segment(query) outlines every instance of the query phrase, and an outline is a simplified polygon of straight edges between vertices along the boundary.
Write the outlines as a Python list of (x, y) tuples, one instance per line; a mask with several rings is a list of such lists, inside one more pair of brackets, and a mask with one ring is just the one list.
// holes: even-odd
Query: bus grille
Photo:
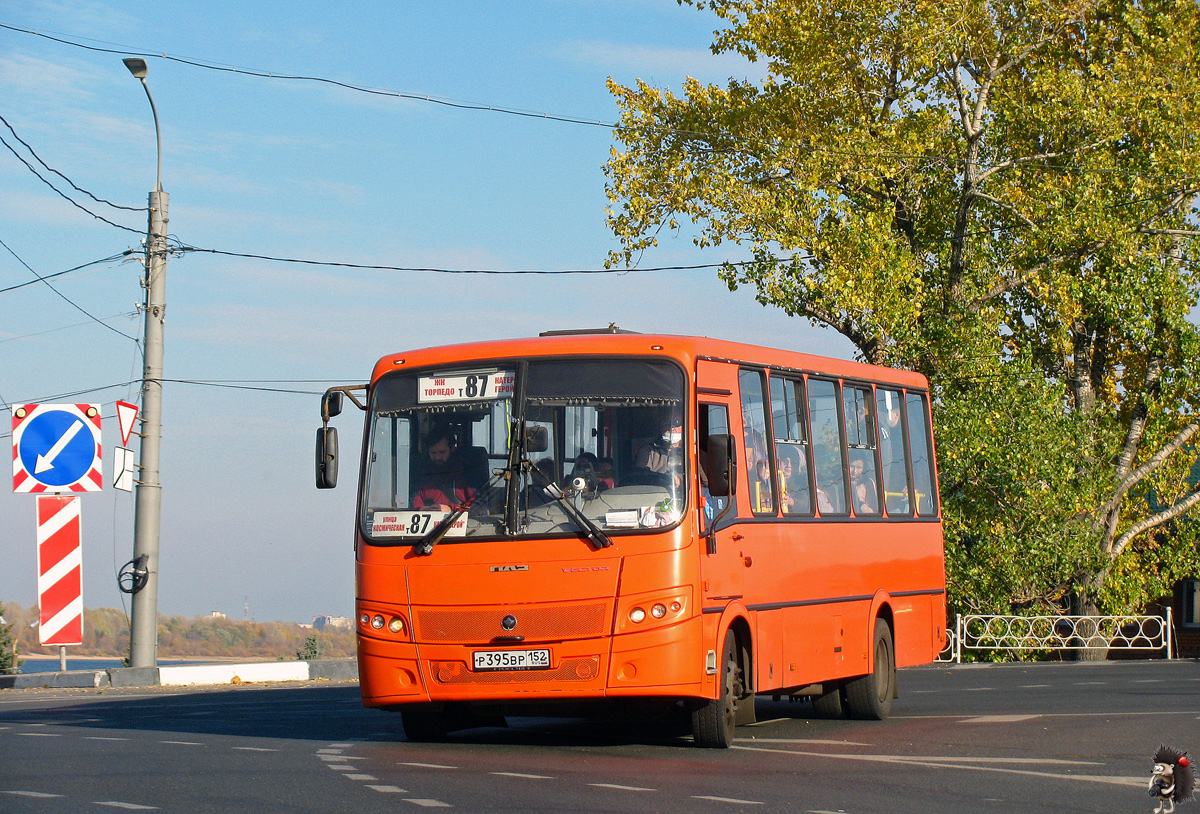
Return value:
[[(418, 641), (476, 643), (492, 641), (495, 637), (510, 636), (523, 636), (525, 641), (551, 641), (603, 635), (607, 631), (608, 602), (597, 602), (588, 604), (561, 606), (499, 607), (489, 609), (451, 610), (414, 610), (414, 625)], [(510, 614), (517, 619), (517, 625), (511, 632), (501, 627), (501, 620)]]
[(472, 672), (463, 662), (448, 662), (436, 661), (430, 662), (431, 674), (439, 684), (499, 684), (553, 681), (557, 682), (570, 681), (588, 681), (596, 677), (599, 670), (599, 658), (595, 656), (564, 659), (556, 669), (544, 670), (494, 671)]

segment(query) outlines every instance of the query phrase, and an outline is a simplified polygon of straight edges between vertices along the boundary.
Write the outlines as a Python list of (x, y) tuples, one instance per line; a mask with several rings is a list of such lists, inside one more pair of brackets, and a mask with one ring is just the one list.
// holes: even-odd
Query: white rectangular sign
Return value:
[[(371, 535), (375, 537), (405, 537), (420, 539), (436, 527), (450, 513), (437, 511), (419, 511), (375, 512), (372, 521)], [(464, 537), (466, 533), (466, 525), (467, 517), (465, 513), (460, 515), (446, 533), (445, 537)]]
[(114, 449), (113, 468), (113, 487), (122, 491), (132, 492), (134, 483), (134, 454), (131, 449), (120, 447)]
[(485, 370), (467, 373), (458, 373), (442, 376), (423, 376), (418, 379), (418, 403), (457, 402), (503, 399), (512, 399), (515, 382), (515, 370)]

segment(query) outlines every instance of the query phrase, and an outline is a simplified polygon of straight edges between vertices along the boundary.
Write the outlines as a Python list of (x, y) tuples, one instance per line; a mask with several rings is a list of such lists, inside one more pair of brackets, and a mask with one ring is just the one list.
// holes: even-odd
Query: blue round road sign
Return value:
[(97, 443), (86, 421), (77, 414), (63, 410), (49, 410), (36, 415), (23, 427), (18, 449), (18, 455), (26, 471), (37, 481), (49, 487), (69, 487), (84, 478), (92, 467), (96, 457)]

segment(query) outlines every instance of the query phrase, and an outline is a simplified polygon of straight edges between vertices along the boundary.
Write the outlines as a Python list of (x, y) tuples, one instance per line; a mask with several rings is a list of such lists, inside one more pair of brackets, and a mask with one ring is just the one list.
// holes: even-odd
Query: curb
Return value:
[(358, 680), (357, 659), (192, 665), (20, 674), (0, 676), (0, 689), (65, 688), (119, 688), (165, 686), (205, 686), (229, 684), (331, 680)]

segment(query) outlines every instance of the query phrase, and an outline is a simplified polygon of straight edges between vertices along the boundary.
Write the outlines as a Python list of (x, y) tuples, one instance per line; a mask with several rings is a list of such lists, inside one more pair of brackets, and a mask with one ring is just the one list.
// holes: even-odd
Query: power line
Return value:
[(62, 299), (94, 322), (119, 335), (137, 344), (138, 340), (108, 325), (74, 302), (59, 291), (24, 261), (14, 250), (0, 239), (0, 245), (10, 253), (23, 266)]
[[(106, 48), (88, 45), (64, 37), (86, 38), (63, 34), (57, 37), (38, 30), (21, 28), (0, 23), (0, 29), (37, 36), (58, 43), (95, 52), (132, 55), (175, 62), (203, 69), (263, 78), (322, 83), (356, 92), (423, 102), (464, 110), (497, 113), (512, 116), (608, 129), (645, 130), (701, 139), (722, 138), (742, 143), (773, 147), (784, 146), (780, 140), (754, 139), (727, 133), (715, 133), (654, 125), (623, 125), (619, 122), (525, 110), (507, 106), (459, 100), (426, 94), (373, 87), (318, 76), (240, 67), (199, 58), (190, 58), (159, 52), (152, 52), (134, 47)], [(877, 152), (838, 151), (807, 145), (794, 145), (799, 149), (812, 154), (825, 154), (847, 158), (934, 162), (955, 165), (965, 164), (968, 160), (955, 156)], [(1161, 181), (1195, 179), (1190, 175), (1162, 177), (1113, 168), (1090, 168), (1044, 161), (1039, 165), (1029, 163), (1021, 164), (1019, 169), (1084, 174), (1118, 175)], [(980, 169), (990, 169), (991, 165), (975, 162)]]
[(61, 191), (42, 175), (0, 135), (0, 142), (7, 148), (37, 177), (57, 194), (73, 206), (90, 215), (94, 218), (114, 227), (138, 234), (143, 233), (138, 230), (114, 222), (88, 209)]
[(378, 264), (365, 264), (346, 262), (291, 258), (197, 247), (180, 243), (171, 250), (179, 254), (200, 253), (286, 263), (371, 270), (428, 273), (472, 275), (576, 275), (623, 274), (638, 272), (687, 271), (751, 264), (759, 261), (724, 261), (717, 263), (669, 266), (598, 269), (545, 269), (541, 270), (455, 269), (428, 267), (407, 267)]
[[(41, 336), (47, 334), (82, 326), (91, 325), (92, 322), (81, 322), (49, 329), (33, 333), (15, 336), (0, 338), (0, 343), (4, 343)], [(106, 321), (115, 319), (119, 317), (128, 318), (135, 316), (135, 312), (129, 313), (121, 313), (102, 318), (101, 321)], [(2, 403), (2, 398), (0, 398), (0, 403)]]
[(47, 275), (39, 275), (37, 280), (28, 281), (0, 289), (0, 294), (9, 292), (30, 286), (72, 273), (88, 267), (116, 261), (135, 253), (132, 249), (68, 269)]
[(48, 171), (57, 175), (68, 183), (77, 191), (89, 196), (95, 201), (117, 209), (138, 212), (148, 211), (146, 207), (133, 207), (116, 204), (98, 197), (89, 191), (78, 186), (62, 172), (46, 164), (31, 146), (18, 135), (13, 127), (4, 117), (0, 115), (0, 120), (9, 130), (17, 141), (21, 143), (38, 162), (43, 167)]

